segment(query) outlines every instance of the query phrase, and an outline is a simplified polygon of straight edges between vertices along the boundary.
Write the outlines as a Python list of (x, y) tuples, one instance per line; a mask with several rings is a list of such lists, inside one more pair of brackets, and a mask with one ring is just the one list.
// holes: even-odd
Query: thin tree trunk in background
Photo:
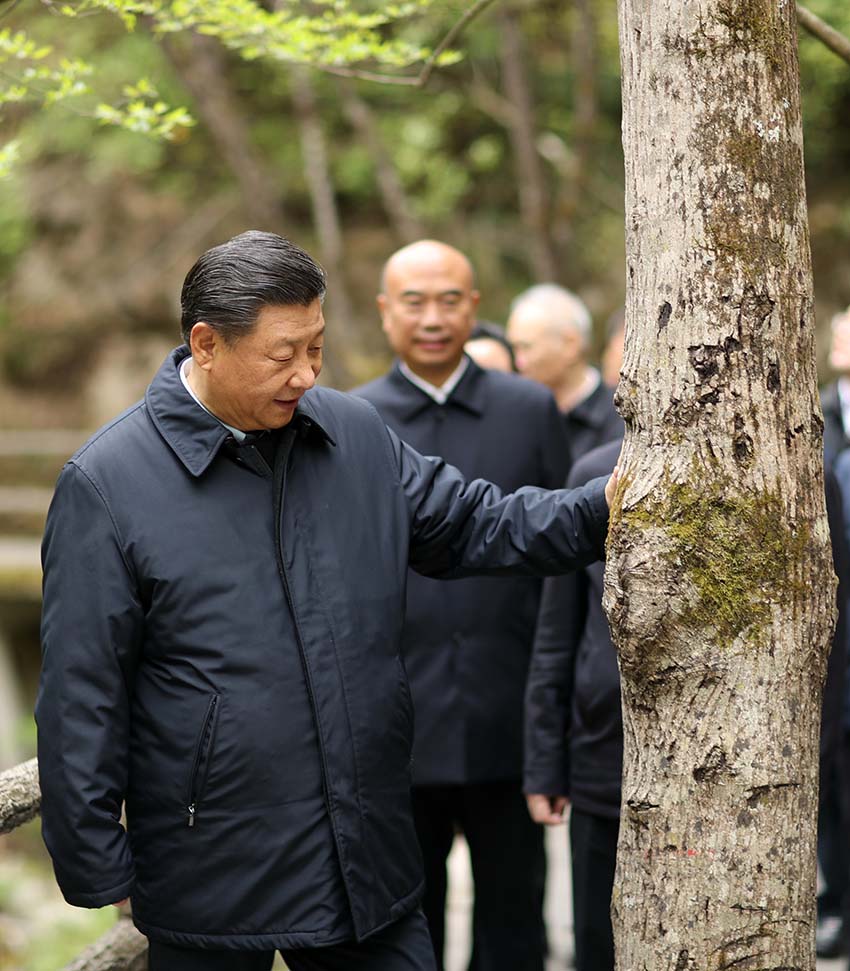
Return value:
[(595, 155), (595, 135), (598, 118), (597, 90), (598, 48), (597, 23), (593, 0), (573, 0), (573, 16), (570, 42), (571, 60), (574, 72), (573, 112), (574, 126), (573, 148), (569, 177), (564, 181), (557, 209), (557, 221), (553, 233), (560, 244), (568, 244), (574, 236), (573, 225), (578, 211), (587, 195), (589, 179)]
[(341, 337), (353, 323), (353, 306), (345, 280), (344, 265), (344, 241), (336, 201), (324, 135), (312, 83), (306, 71), (296, 67), (292, 72), (292, 95), (300, 131), (305, 177), (311, 197), (314, 223), (319, 241), (321, 260), (328, 277), (328, 295), (327, 302), (330, 312), (325, 314), (331, 338), (328, 342), (330, 357), (327, 363), (335, 385), (349, 387), (352, 382), (350, 371), (341, 352), (344, 342)]
[(542, 169), (535, 143), (535, 136), (533, 102), (526, 70), (524, 48), (518, 14), (506, 9), (500, 16), (501, 58), (504, 93), (514, 108), (508, 128), (514, 156), (518, 183), (520, 214), (528, 238), (530, 268), (538, 281), (553, 281), (557, 279), (557, 264), (549, 233), (549, 202)]
[(611, 515), (605, 602), (620, 657), (625, 741), (622, 820), (613, 906), (618, 971), (813, 971), (818, 738), (822, 686), (835, 608), (835, 590), (824, 509), (822, 434), (815, 365), (812, 284), (803, 171), (802, 136), (794, 4), (783, 0), (620, 0), (628, 281), (625, 361), (617, 399), (627, 424), (622, 483)]
[(245, 112), (227, 81), (226, 60), (217, 41), (190, 31), (175, 39), (166, 35), (163, 46), (171, 62), (195, 100), (197, 111), (221, 156), (226, 162), (240, 189), (243, 209), (255, 228), (282, 232), (285, 221), (279, 181), (260, 154), (252, 145), (250, 129), (245, 120)]
[(407, 243), (421, 238), (424, 234), (422, 226), (414, 214), (412, 207), (391, 158), (388, 153), (371, 108), (358, 94), (352, 81), (340, 79), (339, 84), (343, 109), (347, 118), (365, 145), (373, 161), (377, 183), (385, 211), (391, 223), (394, 233), (400, 242)]

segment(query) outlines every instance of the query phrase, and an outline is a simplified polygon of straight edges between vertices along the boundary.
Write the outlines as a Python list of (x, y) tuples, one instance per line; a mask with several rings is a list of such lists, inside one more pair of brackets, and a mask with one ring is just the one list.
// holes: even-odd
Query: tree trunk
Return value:
[(285, 220), (279, 182), (259, 152), (253, 147), (249, 128), (245, 120), (245, 112), (227, 81), (226, 60), (217, 41), (190, 31), (178, 39), (165, 35), (164, 49), (170, 61), (195, 100), (198, 113), (220, 155), (226, 162), (240, 190), (245, 213), (256, 228), (280, 232)]
[(388, 153), (371, 108), (358, 94), (354, 85), (350, 80), (340, 79), (338, 83), (342, 99), (342, 106), (346, 116), (368, 150), (375, 167), (376, 180), (384, 208), (398, 240), (403, 243), (412, 242), (423, 237), (423, 229), (415, 215), (395, 167)]
[(515, 161), (518, 185), (520, 214), (529, 244), (528, 253), (530, 268), (539, 281), (553, 281), (557, 279), (557, 263), (552, 246), (548, 227), (549, 207), (545, 183), (535, 142), (533, 102), (525, 66), (525, 57), (518, 15), (507, 9), (500, 17), (501, 57), (504, 90), (508, 100), (514, 109), (510, 116), (509, 132)]
[(574, 126), (573, 149), (568, 176), (564, 181), (557, 208), (557, 222), (553, 229), (553, 233), (570, 263), (569, 247), (575, 236), (574, 223), (581, 206), (587, 202), (588, 184), (595, 155), (597, 120), (597, 62), (598, 34), (594, 0), (573, 0), (573, 13), (570, 41), (571, 61), (574, 66), (573, 107)]
[(809, 971), (814, 968), (815, 823), (821, 690), (835, 609), (835, 590), (824, 509), (820, 414), (816, 383), (812, 286), (804, 186), (795, 9), (789, 0), (620, 0), (628, 276), (626, 351), (618, 398), (627, 426), (623, 481), (613, 510), (606, 580), (606, 604), (621, 663), (625, 743), (622, 820), (613, 907), (618, 971)]
[(121, 918), (111, 929), (77, 958), (65, 967), (62, 971), (146, 971), (148, 964), (148, 941), (133, 925), (129, 918)]
[(37, 759), (32, 759), (0, 774), (0, 835), (8, 833), (37, 816), (40, 810), (41, 797), (38, 779)]
[[(300, 131), (305, 178), (307, 182), (312, 203), (314, 225), (318, 236), (322, 262), (327, 273), (329, 285), (328, 302), (332, 313), (327, 325), (332, 337), (327, 343), (332, 347), (345, 347), (342, 335), (353, 323), (353, 306), (345, 280), (344, 269), (344, 244), (323, 130), (311, 81), (304, 68), (295, 68), (292, 72), (292, 94)], [(335, 384), (346, 387), (352, 383), (349, 368), (338, 352), (328, 363)]]

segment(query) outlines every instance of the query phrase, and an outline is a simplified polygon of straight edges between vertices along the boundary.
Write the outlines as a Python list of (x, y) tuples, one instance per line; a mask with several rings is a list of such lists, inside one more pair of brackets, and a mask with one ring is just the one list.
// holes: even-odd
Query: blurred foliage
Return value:
[(68, 963), (112, 926), (117, 918), (117, 912), (112, 906), (93, 911), (74, 908), (64, 903), (56, 885), (49, 860), (40, 838), (39, 821), (35, 820), (3, 839), (0, 849), (0, 971), (54, 971)]
[[(70, 394), (66, 421), (90, 421), (82, 395), (107, 344), (121, 335), (176, 334), (176, 297), (183, 274), (202, 249), (261, 221), (250, 204), (258, 181), (280, 205), (261, 225), (286, 233), (323, 258), (302, 154), (301, 120), (293, 102), (292, 63), (309, 61), (334, 70), (355, 67), (404, 76), (415, 74), (466, 7), (457, 0), (425, 0), (389, 5), (370, 0), (273, 3), (250, 0), (73, 0), (63, 16), (40, 0), (9, 0), (0, 10), (0, 26), (39, 66), (88, 65), (87, 93), (48, 104), (14, 101), (1, 105), (0, 165), (14, 170), (0, 189), (0, 330), (0, 379), (36, 394), (46, 386)], [(505, 71), (501, 12), (508, 8), (518, 15), (525, 49), (523, 65), (533, 107), (533, 136), (545, 202), (546, 232), (559, 279), (585, 297), (599, 326), (623, 299), (623, 192), (618, 41), (615, 0), (585, 4), (595, 21), (591, 35), (577, 0), (521, 0), (509, 7), (501, 0), (471, 23), (453, 45), (464, 56), (448, 55), (425, 88), (353, 81), (354, 92), (370, 113), (384, 156), (422, 232), (449, 240), (467, 251), (478, 269), (484, 317), (503, 321), (510, 299), (539, 275), (531, 259), (531, 231), (519, 216), (521, 186)], [(345, 281), (351, 291), (352, 319), (336, 323), (360, 380), (383, 368), (387, 358), (374, 313), (374, 293), (381, 262), (404, 239), (389, 212), (374, 146), (349, 119), (340, 80), (323, 70), (310, 73), (345, 245)], [(808, 183), (817, 295), (822, 321), (850, 298), (850, 67), (803, 31), (800, 42)], [(215, 75), (239, 124), (227, 146), (221, 102), (204, 106), (186, 71), (186, 24), (219, 41)], [(843, 0), (809, 0), (812, 11), (850, 35), (850, 6)], [(256, 171), (251, 184), (234, 155), (234, 140)], [(170, 135), (170, 140), (144, 137), (142, 130)], [(580, 54), (592, 54), (590, 78)]]

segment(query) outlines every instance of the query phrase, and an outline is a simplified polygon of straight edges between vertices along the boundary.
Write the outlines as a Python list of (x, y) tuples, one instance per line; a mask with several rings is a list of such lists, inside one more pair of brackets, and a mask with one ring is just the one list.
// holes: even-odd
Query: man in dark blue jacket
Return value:
[[(412, 689), (416, 723), (413, 768), (413, 813), (425, 864), (426, 884), (424, 906), (440, 968), (443, 962), (447, 858), (456, 830), (464, 831), (470, 851), (475, 888), (472, 967), (477, 971), (542, 971), (544, 962), (543, 894), (546, 868), (541, 830), (529, 820), (522, 792), (522, 698), (540, 594), (540, 581), (529, 577), (478, 578), (447, 584), (410, 573), (402, 650)], [(468, 478), (484, 477), (509, 492), (523, 486), (560, 487), (566, 479), (568, 448), (563, 424), (552, 394), (532, 381), (479, 367), (463, 351), (474, 324), (478, 297), (469, 260), (453, 247), (426, 239), (394, 253), (385, 267), (378, 301), (385, 333), (399, 358), (388, 374), (359, 390), (400, 438), (419, 451), (448, 460)]]
[(314, 386), (322, 360), (324, 274), (308, 255), (281, 237), (254, 231), (206, 252), (189, 272), (182, 293), (183, 346), (168, 356), (142, 401), (99, 431), (65, 466), (58, 481), (44, 536), (43, 670), (37, 705), (43, 832), (61, 889), (71, 904), (94, 908), (132, 897), (134, 922), (151, 939), (150, 971), (266, 971), (279, 948), (293, 971), (367, 968), (371, 971), (431, 971), (431, 946), (421, 911), (422, 875), (410, 808), (411, 705), (399, 648), (407, 567), (444, 579), (479, 573), (555, 574), (599, 556), (614, 479), (568, 493), (527, 489), (508, 497), (486, 481), (466, 482), (458, 471), (401, 443), (367, 402)]
[[(614, 949), (610, 913), (620, 814), (623, 737), (618, 662), (602, 603), (604, 564), (600, 561), (572, 574), (546, 581), (527, 685), (524, 785), (531, 814), (539, 824), (562, 824), (566, 808), (570, 805), (570, 838), (576, 971), (614, 971)], [(621, 442), (616, 440), (593, 450), (578, 460), (570, 474), (569, 484), (588, 481), (597, 471), (610, 472), (618, 458)]]

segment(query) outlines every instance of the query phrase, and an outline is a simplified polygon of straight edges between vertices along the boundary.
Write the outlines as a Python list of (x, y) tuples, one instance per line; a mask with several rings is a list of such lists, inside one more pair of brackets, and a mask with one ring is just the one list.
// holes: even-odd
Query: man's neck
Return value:
[(462, 357), (450, 364), (436, 368), (429, 368), (409, 362), (404, 362), (406, 368), (419, 379), (437, 388), (442, 388), (445, 383), (452, 377), (460, 366), (464, 358)]
[(229, 430), (239, 442), (245, 437), (245, 432), (229, 424), (217, 415), (213, 409), (206, 403), (203, 392), (203, 388), (198, 388), (199, 379), (202, 375), (200, 369), (193, 367), (193, 362), (190, 355), (181, 365), (181, 378), (192, 396), (199, 405)]
[(598, 371), (583, 362), (576, 367), (565, 371), (563, 380), (554, 391), (556, 400), (559, 408), (562, 412), (567, 413), (583, 402), (596, 388), (599, 378)]

